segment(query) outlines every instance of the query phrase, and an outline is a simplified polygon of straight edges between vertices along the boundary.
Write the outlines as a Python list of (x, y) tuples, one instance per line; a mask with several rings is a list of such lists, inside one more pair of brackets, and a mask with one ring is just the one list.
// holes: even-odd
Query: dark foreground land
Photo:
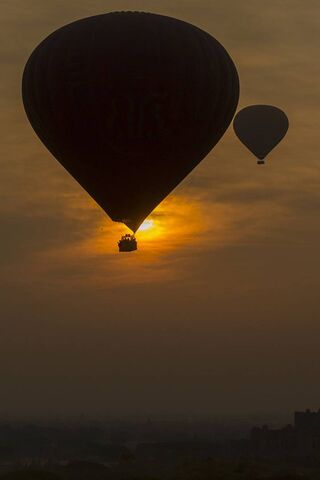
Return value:
[(228, 479), (235, 480), (258, 480), (263, 479), (286, 480), (320, 480), (320, 412), (307, 412), (296, 412), (293, 424), (277, 429), (264, 426), (251, 428), (244, 423), (214, 425), (209, 422), (171, 421), (116, 422), (89, 424), (65, 424), (59, 423), (48, 425), (4, 424), (0, 425), (0, 480), (149, 480), (153, 479), (182, 480)]

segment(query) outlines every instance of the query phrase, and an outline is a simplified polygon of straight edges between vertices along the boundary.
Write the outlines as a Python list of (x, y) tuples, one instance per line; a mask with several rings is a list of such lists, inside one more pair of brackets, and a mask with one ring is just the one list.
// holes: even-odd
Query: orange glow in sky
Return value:
[(208, 221), (205, 214), (206, 206), (199, 200), (183, 195), (169, 195), (144, 221), (136, 233), (138, 244), (138, 251), (118, 254), (118, 248), (117, 243), (121, 236), (127, 233), (131, 233), (124, 224), (112, 222), (103, 214), (100, 219), (90, 238), (86, 238), (76, 245), (71, 245), (67, 255), (79, 254), (87, 256), (95, 255), (116, 255), (131, 260), (133, 256), (139, 261), (154, 261), (156, 257), (179, 248), (187, 247), (191, 245), (196, 246), (203, 237), (203, 233), (208, 229)]
[(154, 221), (152, 220), (145, 220), (141, 225), (138, 230), (139, 232), (144, 231), (146, 231), (152, 229), (154, 226)]

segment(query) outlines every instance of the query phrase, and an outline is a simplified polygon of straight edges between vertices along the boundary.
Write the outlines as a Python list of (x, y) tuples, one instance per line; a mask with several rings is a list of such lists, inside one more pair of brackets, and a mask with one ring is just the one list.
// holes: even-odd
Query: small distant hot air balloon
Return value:
[[(176, 19), (154, 14), (134, 12), (113, 12), (79, 20), (67, 25), (54, 32), (35, 49), (25, 67), (22, 85), (24, 106), (30, 122), (38, 136), (56, 158), (105, 211), (113, 221), (124, 222), (134, 233), (147, 216), (195, 167), (210, 151), (220, 139), (231, 122), (238, 103), (239, 87), (237, 71), (229, 55), (220, 43), (207, 33), (192, 25)], [(136, 248), (135, 239), (124, 236), (119, 243), (119, 250)]]
[(285, 113), (280, 109), (274, 106), (266, 105), (252, 105), (245, 108), (238, 112), (234, 119), (233, 124), (234, 131), (240, 140), (258, 159), (257, 164), (265, 164), (264, 159), (271, 151), (284, 137), (289, 127), (289, 122)]

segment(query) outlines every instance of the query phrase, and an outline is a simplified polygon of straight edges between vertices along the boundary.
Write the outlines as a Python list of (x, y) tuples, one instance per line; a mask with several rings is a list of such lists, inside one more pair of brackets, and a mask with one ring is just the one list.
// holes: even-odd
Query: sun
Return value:
[(148, 242), (155, 239), (159, 237), (159, 234), (161, 237), (162, 229), (160, 224), (159, 226), (159, 223), (156, 218), (147, 218), (143, 222), (138, 229), (136, 233), (138, 241), (146, 241)]
[(138, 230), (139, 232), (144, 231), (150, 230), (150, 229), (154, 227), (154, 221), (149, 219), (150, 220), (145, 220), (140, 226)]

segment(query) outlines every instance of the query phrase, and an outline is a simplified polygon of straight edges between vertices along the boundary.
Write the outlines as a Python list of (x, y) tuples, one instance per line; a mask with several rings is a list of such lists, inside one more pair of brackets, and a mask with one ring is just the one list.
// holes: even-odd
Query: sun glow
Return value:
[(145, 231), (149, 230), (154, 227), (154, 221), (152, 220), (145, 220), (141, 225), (138, 230), (138, 232)]
[[(172, 194), (155, 209), (143, 223), (136, 233), (138, 250), (128, 253), (119, 253), (118, 242), (124, 234), (133, 234), (123, 223), (113, 222), (106, 217), (93, 202), (81, 210), (73, 210), (74, 201), (71, 205), (70, 211), (73, 215), (77, 214), (85, 226), (84, 235), (80, 239), (60, 248), (45, 252), (45, 262), (39, 262), (45, 266), (50, 255), (54, 265), (63, 262), (64, 268), (69, 264), (70, 272), (75, 271), (76, 282), (91, 283), (102, 286), (120, 284), (127, 282), (131, 283), (157, 281), (175, 277), (179, 272), (176, 268), (177, 262), (189, 255), (193, 256), (196, 250), (211, 249), (224, 243), (228, 239), (229, 225), (227, 221), (231, 211), (214, 206), (214, 217), (211, 213), (212, 206), (201, 199), (185, 195), (176, 195)], [(87, 273), (82, 276), (77, 272), (82, 272), (78, 265), (82, 266)], [(92, 223), (88, 228), (87, 224), (90, 219)]]
[(180, 245), (186, 243), (186, 239), (194, 236), (196, 241), (198, 231), (206, 228), (202, 210), (201, 204), (194, 200), (181, 196), (176, 196), (172, 195), (160, 204), (141, 225), (137, 231), (136, 236), (138, 243), (138, 248), (139, 252), (147, 252), (158, 255), (160, 252), (164, 253), (176, 248)]
[(146, 218), (135, 234), (138, 245), (138, 250), (129, 254), (114, 255), (118, 253), (118, 241), (123, 235), (132, 233), (123, 223), (111, 222), (102, 214), (91, 237), (87, 237), (76, 245), (72, 245), (72, 255), (84, 256), (110, 255), (118, 265), (125, 263), (144, 265), (154, 261), (174, 250), (179, 249), (195, 248), (202, 243), (203, 235), (198, 234), (208, 231), (210, 217), (206, 213), (207, 209), (205, 203), (187, 196), (179, 195), (170, 195)]

